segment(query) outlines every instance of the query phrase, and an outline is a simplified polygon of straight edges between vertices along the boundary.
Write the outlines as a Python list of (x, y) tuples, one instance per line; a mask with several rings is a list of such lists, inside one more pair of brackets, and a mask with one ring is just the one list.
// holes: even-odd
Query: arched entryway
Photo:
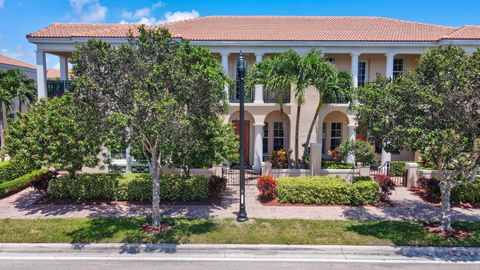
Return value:
[(328, 113), (320, 120), (320, 124), (322, 149), (322, 153), (325, 154), (330, 150), (336, 149), (342, 142), (346, 141), (349, 137), (349, 119), (345, 113), (341, 111), (335, 110)]
[(282, 149), (289, 151), (290, 147), (290, 132), (291, 128), (290, 119), (288, 115), (284, 113), (282, 114), (278, 109), (267, 114), (264, 120), (262, 150), (263, 160), (265, 160), (270, 156), (272, 152)]
[[(245, 128), (244, 132), (245, 136), (245, 149), (244, 147), (245, 160), (248, 165), (252, 165), (253, 163), (254, 143), (253, 145), (254, 131), (253, 126), (254, 122), (254, 118), (251, 113), (245, 111), (244, 117), (245, 121)], [(230, 115), (228, 122), (232, 124), (236, 135), (239, 135), (239, 110)]]

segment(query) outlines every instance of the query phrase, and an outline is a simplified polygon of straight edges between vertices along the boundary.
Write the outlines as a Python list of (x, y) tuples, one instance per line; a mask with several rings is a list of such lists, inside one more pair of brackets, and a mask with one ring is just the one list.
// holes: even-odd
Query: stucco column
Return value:
[(354, 53), (351, 53), (351, 70), (353, 82), (353, 86), (356, 87), (358, 87), (358, 69), (359, 57), (360, 53), (356, 52), (352, 52)]
[[(263, 85), (257, 85), (255, 86), (254, 99), (254, 103), (264, 103), (263, 96)], [(262, 53), (255, 53), (256, 59), (256, 63), (263, 61), (263, 58), (264, 54)]]
[(311, 174), (312, 176), (319, 175), (320, 175), (321, 171), (322, 153), (322, 144), (320, 143), (311, 143), (310, 148), (310, 166)]
[(263, 133), (264, 123), (255, 123), (254, 125), (253, 123), (254, 129), (254, 156), (253, 169), (257, 171), (260, 171), (262, 167), (263, 151)]
[(386, 56), (386, 67), (385, 76), (389, 78), (393, 78), (393, 70), (394, 56), (397, 54), (393, 52), (389, 52), (385, 54)]
[(405, 168), (407, 171), (407, 179), (406, 183), (408, 189), (409, 188), (417, 187), (418, 185), (417, 180), (418, 182), (419, 174), (419, 164), (414, 162), (409, 162), (405, 164)]
[(132, 172), (131, 161), (132, 163), (132, 158), (130, 154), (130, 147), (129, 145), (126, 149), (126, 158), (125, 156), (126, 162), (126, 167), (125, 171), (126, 173), (130, 173)]
[(60, 66), (60, 79), (65, 81), (68, 80), (68, 58), (63, 56), (59, 56)]
[(391, 160), (391, 153), (387, 152), (384, 147), (383, 149), (382, 147), (381, 160), (381, 165), (383, 165), (387, 162), (390, 162)]
[[(348, 125), (347, 128), (347, 132), (348, 140), (351, 141), (355, 141), (356, 139), (356, 132), (355, 130), (356, 126), (354, 125)], [(347, 162), (350, 163), (355, 163), (355, 155), (353, 154), (349, 154), (347, 158)]]
[[(221, 55), (221, 62), (224, 72), (227, 75), (225, 76), (229, 76), (228, 60), (229, 54), (229, 53), (222, 52)], [(227, 83), (224, 88), (227, 95), (227, 100), (229, 100), (229, 86)]]
[(37, 50), (36, 52), (36, 56), (37, 78), (37, 95), (38, 99), (45, 98), (47, 98), (47, 94), (46, 69), (46, 53), (42, 50)]

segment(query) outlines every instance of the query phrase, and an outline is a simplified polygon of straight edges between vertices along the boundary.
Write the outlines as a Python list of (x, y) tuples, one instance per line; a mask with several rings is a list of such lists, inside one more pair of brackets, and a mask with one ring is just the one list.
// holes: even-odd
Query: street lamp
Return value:
[(236, 79), (237, 93), (239, 94), (240, 112), (239, 126), (240, 140), (240, 202), (239, 211), (237, 217), (237, 222), (244, 222), (248, 220), (245, 204), (245, 154), (244, 150), (245, 146), (244, 138), (245, 140), (244, 128), (245, 130), (244, 123), (244, 81), (246, 73), (246, 61), (244, 55), (240, 50), (240, 54), (237, 58), (236, 70), (237, 68), (237, 75)]

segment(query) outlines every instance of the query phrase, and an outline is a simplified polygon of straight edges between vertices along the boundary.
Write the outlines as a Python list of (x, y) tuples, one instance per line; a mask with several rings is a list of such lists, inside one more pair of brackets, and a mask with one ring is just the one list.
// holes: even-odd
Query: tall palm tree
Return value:
[[(284, 98), (287, 97), (291, 90), (292, 85), (296, 85), (299, 79), (299, 73), (301, 60), (302, 58), (298, 53), (291, 49), (287, 49), (286, 51), (271, 58), (266, 58), (261, 62), (256, 64), (250, 69), (246, 79), (247, 83), (246, 86), (251, 89), (257, 84), (262, 84), (268, 92), (273, 94), (278, 99), (281, 121), (283, 125), (284, 119), (284, 112), (283, 108)], [(300, 107), (303, 102), (303, 96), (299, 97), (297, 104), (297, 113), (300, 109)], [(298, 150), (294, 159), (298, 160)], [(298, 123), (297, 125), (296, 137), (298, 135)], [(289, 166), (290, 168), (290, 157), (288, 157)], [(298, 142), (298, 136), (294, 141)], [(288, 149), (286, 149), (287, 155), (289, 155)]]
[[(21, 104), (27, 104), (30, 100), (34, 100), (35, 96), (36, 90), (35, 84), (33, 80), (26, 77), (23, 72), (17, 69), (9, 69), (0, 71), (0, 100), (2, 108), (2, 124), (0, 127), (0, 138), (3, 147), (4, 143), (4, 131), (8, 128), (7, 123), (7, 110), (12, 104), (15, 97), (19, 98), (19, 105), (18, 112), (21, 112)], [(14, 117), (16, 116), (17, 111), (13, 111)]]
[(311, 80), (311, 84), (315, 87), (319, 94), (318, 104), (308, 132), (307, 138), (304, 147), (302, 161), (303, 167), (305, 164), (312, 133), (318, 118), (319, 113), (324, 103), (329, 102), (335, 102), (339, 101), (350, 100), (351, 98), (353, 87), (351, 74), (344, 71), (338, 71), (335, 66), (331, 63), (320, 53), (316, 53), (316, 55), (312, 55), (310, 60), (310, 73), (308, 76)]

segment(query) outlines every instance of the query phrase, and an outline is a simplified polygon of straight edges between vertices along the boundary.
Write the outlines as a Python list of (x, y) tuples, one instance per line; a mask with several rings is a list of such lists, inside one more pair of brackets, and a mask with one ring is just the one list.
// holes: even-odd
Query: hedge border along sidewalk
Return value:
[(0, 184), (0, 198), (1, 198), (17, 191), (30, 185), (32, 181), (36, 179), (39, 176), (48, 173), (48, 169), (39, 169), (9, 181), (6, 181)]
[(344, 179), (338, 176), (315, 176), (311, 177), (288, 177), (277, 179), (276, 194), (280, 203), (299, 203), (308, 204), (331, 205), (373, 205), (378, 203), (380, 198), (379, 193), (379, 185), (374, 181), (361, 181), (351, 184), (347, 183)]
[(31, 172), (35, 169), (33, 166), (29, 166), (24, 164), (21, 162), (13, 160), (8, 161), (0, 162), (0, 184), (5, 182), (10, 181), (22, 176)]
[[(152, 183), (151, 176), (147, 174), (78, 174), (74, 180), (67, 177), (54, 179), (49, 183), (48, 194), (55, 199), (81, 200), (79, 201), (90, 200), (127, 201), (136, 202), (150, 202), (152, 197)], [(161, 199), (165, 201), (178, 201), (182, 202), (189, 201), (207, 201), (209, 198), (208, 185), (209, 179), (202, 176), (192, 176), (188, 177), (179, 175), (162, 175), (160, 193)]]

